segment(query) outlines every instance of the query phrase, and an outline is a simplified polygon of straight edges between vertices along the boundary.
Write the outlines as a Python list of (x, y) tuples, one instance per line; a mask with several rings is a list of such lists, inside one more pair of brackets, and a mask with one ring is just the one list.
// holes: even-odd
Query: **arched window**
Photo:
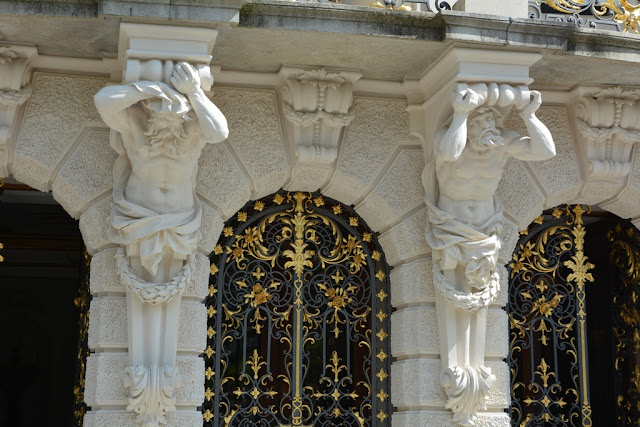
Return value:
[(592, 212), (588, 206), (575, 205), (556, 208), (539, 217), (522, 235), (509, 266), (510, 281), (508, 309), (510, 321), (510, 353), (508, 362), (511, 370), (512, 405), (511, 410), (512, 426), (627, 426), (640, 424), (640, 253), (640, 233), (631, 223), (604, 212)]
[(226, 223), (219, 241), (211, 257), (211, 275), (209, 297), (206, 302), (208, 317), (208, 346), (205, 352), (206, 399), (202, 408), (206, 426), (390, 426), (389, 371), (389, 313), (388, 268), (375, 236), (352, 209), (318, 193), (294, 193), (280, 192), (247, 205)]

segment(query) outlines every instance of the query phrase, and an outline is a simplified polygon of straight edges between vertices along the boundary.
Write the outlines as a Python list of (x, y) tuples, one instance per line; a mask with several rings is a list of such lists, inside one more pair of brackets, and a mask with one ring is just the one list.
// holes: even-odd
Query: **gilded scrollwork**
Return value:
[(582, 368), (586, 365), (586, 315), (585, 290), (586, 284), (594, 280), (591, 270), (595, 267), (584, 253), (585, 226), (582, 216), (591, 209), (578, 205), (554, 209), (547, 216), (537, 218), (522, 237), (509, 265), (511, 279), (508, 306), (510, 326), (510, 347), (509, 364), (511, 372), (512, 426), (552, 425), (567, 426), (592, 426), (586, 371)]
[(613, 313), (613, 333), (615, 341), (615, 369), (614, 382), (617, 395), (616, 402), (616, 413), (619, 423), (629, 425), (640, 417), (640, 366), (638, 362), (640, 350), (640, 252), (637, 248), (640, 243), (640, 232), (632, 226), (622, 227), (619, 223), (606, 234), (611, 246), (609, 259), (615, 267), (616, 275), (618, 279), (613, 285), (613, 298), (615, 306)]
[(317, 425), (384, 426), (389, 424), (390, 387), (388, 377), (389, 332), (388, 316), (390, 312), (387, 282), (388, 270), (381, 250), (374, 236), (353, 210), (317, 193), (281, 193), (250, 203), (225, 224), (220, 241), (212, 254), (211, 283), (207, 303), (209, 316), (208, 345), (205, 355), (207, 375), (203, 418), (206, 426), (219, 425), (229, 426), (244, 425), (288, 427)]

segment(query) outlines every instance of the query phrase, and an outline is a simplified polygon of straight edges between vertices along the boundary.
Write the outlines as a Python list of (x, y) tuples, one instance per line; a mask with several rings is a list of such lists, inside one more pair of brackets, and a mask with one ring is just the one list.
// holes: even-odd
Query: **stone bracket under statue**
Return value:
[(135, 24), (122, 24), (120, 29), (119, 58), (123, 73), (122, 84), (107, 86), (95, 95), (96, 106), (102, 118), (111, 129), (111, 146), (120, 154), (114, 166), (113, 207), (109, 221), (110, 227), (107, 233), (113, 243), (118, 244), (116, 262), (120, 278), (127, 290), (127, 303), (130, 365), (123, 374), (123, 383), (129, 390), (129, 410), (138, 414), (137, 423), (145, 427), (155, 427), (166, 423), (165, 414), (175, 410), (174, 390), (180, 386), (180, 374), (176, 365), (179, 320), (182, 294), (186, 286), (194, 279), (195, 259), (202, 218), (202, 210), (195, 189), (195, 177), (199, 155), (206, 143), (218, 143), (227, 138), (228, 130), (225, 118), (203, 92), (209, 90), (213, 81), (210, 70), (211, 52), (217, 34), (216, 30)]
[[(486, 405), (495, 377), (485, 365), (485, 343), (487, 310), (501, 289), (498, 259), (501, 246), (501, 233), (502, 205), (495, 194), (507, 157), (513, 157), (522, 160), (544, 160), (555, 156), (555, 150), (549, 130), (536, 118), (535, 113), (541, 103), (540, 94), (522, 85), (457, 82), (450, 93), (441, 95), (440, 100), (449, 95), (453, 114), (430, 141), (432, 145), (425, 144), (426, 167), (422, 176), (429, 215), (426, 238), (432, 249), (433, 271), (440, 338), (442, 368), (441, 383), (447, 395), (447, 408), (452, 410), (454, 421), (460, 425), (471, 426), (476, 424), (479, 411), (486, 409)], [(504, 120), (515, 108), (527, 126), (528, 137), (504, 128)]]

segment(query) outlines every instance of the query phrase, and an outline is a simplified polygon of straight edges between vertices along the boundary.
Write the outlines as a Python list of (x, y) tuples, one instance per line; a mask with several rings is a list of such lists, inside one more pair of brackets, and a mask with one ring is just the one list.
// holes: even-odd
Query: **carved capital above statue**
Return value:
[(25, 103), (31, 94), (31, 87), (29, 83), (31, 72), (31, 59), (37, 55), (37, 48), (30, 46), (0, 46), (0, 177), (6, 177), (10, 172), (8, 162), (9, 143), (12, 133), (15, 116), (19, 107)]
[(280, 71), (280, 76), (283, 82), (282, 98), (284, 114), (287, 120), (289, 130), (295, 144), (297, 160), (302, 163), (312, 163), (316, 165), (331, 166), (337, 157), (337, 148), (342, 130), (351, 123), (353, 116), (350, 110), (352, 103), (352, 84), (361, 77), (361, 73), (350, 71), (328, 71), (324, 69), (315, 69), (307, 70), (287, 67), (283, 67)]
[[(451, 121), (440, 130), (433, 143), (433, 152), (423, 174), (429, 218), (425, 237), (432, 249), (434, 283), (437, 291), (437, 306), (442, 347), (440, 356), (443, 363), (442, 385), (448, 398), (446, 407), (454, 412), (454, 421), (463, 426), (475, 426), (478, 411), (486, 408), (490, 387), (495, 378), (484, 364), (484, 357), (487, 308), (499, 291), (500, 276), (498, 266), (498, 257), (501, 246), (501, 233), (502, 205), (495, 194), (507, 157), (513, 157), (525, 161), (549, 159), (555, 155), (555, 149), (550, 132), (538, 119), (535, 114), (541, 104), (541, 94), (524, 86), (490, 83), (458, 83), (450, 100), (453, 111)], [(529, 136), (523, 136), (504, 127), (504, 119), (514, 107), (518, 111), (527, 128)], [(459, 331), (470, 331), (464, 335)]]
[(586, 170), (588, 179), (610, 180), (616, 182), (623, 180), (629, 173), (631, 169), (632, 146), (640, 137), (640, 89), (625, 89), (618, 87), (610, 88), (582, 88), (584, 93), (577, 101), (575, 109), (577, 127), (586, 144), (580, 144), (587, 166)]

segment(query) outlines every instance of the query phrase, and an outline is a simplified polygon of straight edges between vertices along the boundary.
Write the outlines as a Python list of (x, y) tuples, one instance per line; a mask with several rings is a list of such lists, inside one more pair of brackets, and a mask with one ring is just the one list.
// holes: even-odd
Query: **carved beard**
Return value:
[(145, 131), (146, 141), (146, 146), (149, 157), (154, 157), (163, 154), (169, 157), (176, 158), (180, 158), (184, 154), (186, 145), (187, 135), (184, 129), (184, 121), (182, 117), (175, 114), (167, 113), (153, 113), (150, 117), (146, 132)]
[(501, 135), (500, 131), (494, 127), (491, 127), (483, 131), (479, 138), (469, 139), (469, 145), (471, 149), (477, 152), (484, 152), (491, 148), (502, 146), (504, 145), (504, 139)]

